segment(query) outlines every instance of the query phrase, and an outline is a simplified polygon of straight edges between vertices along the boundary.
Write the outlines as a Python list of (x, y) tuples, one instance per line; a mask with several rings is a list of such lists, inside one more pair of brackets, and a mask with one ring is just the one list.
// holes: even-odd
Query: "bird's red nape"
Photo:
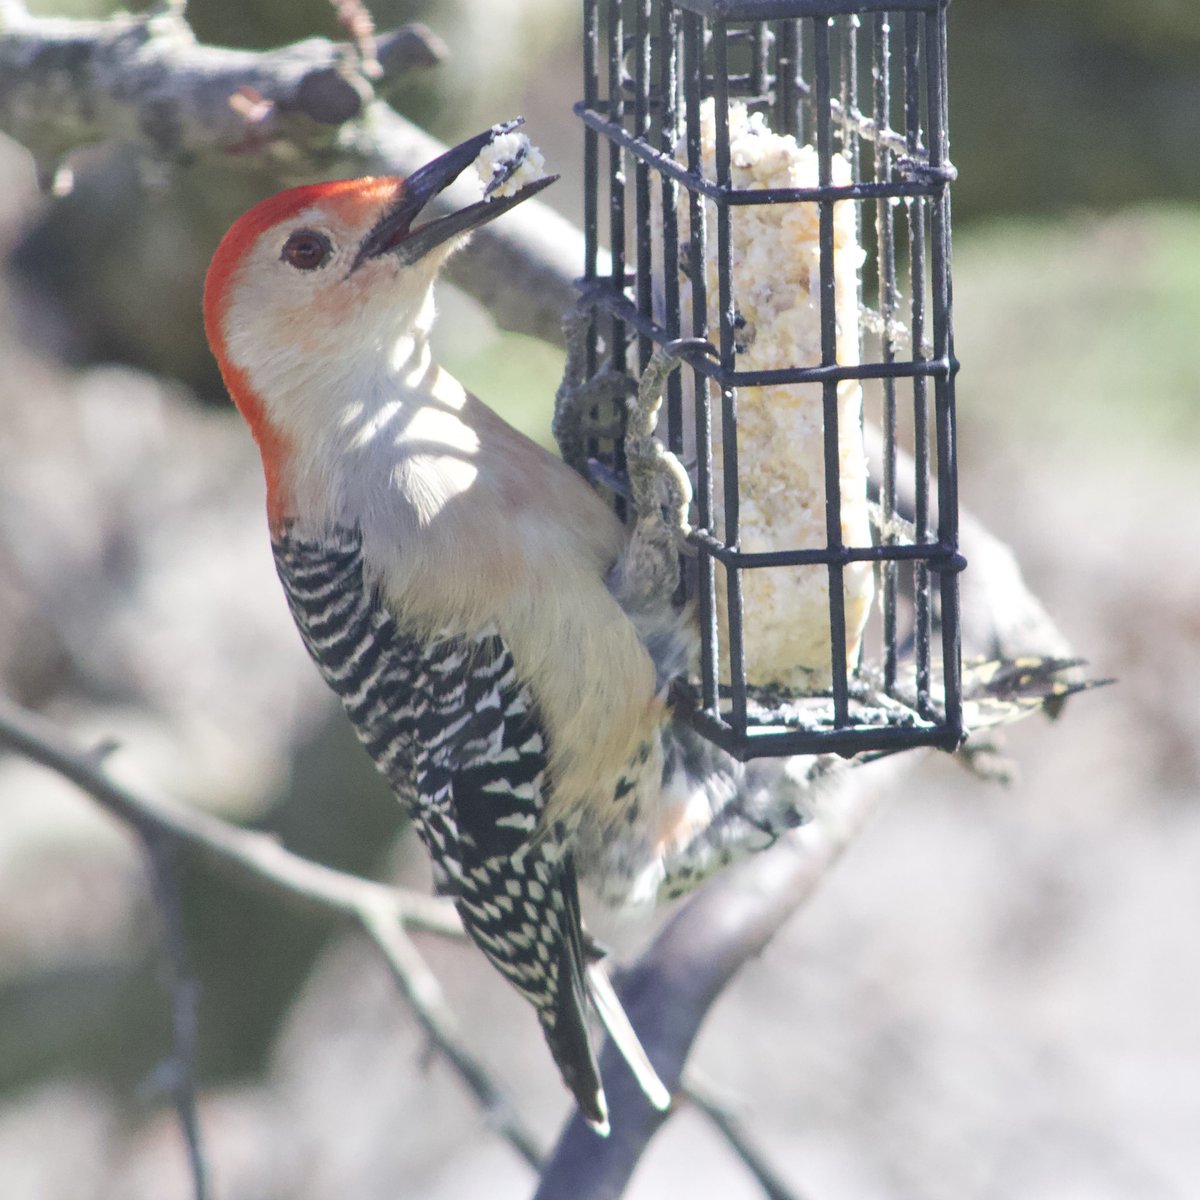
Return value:
[(404, 182), (396, 177), (366, 177), (305, 185), (273, 194), (247, 211), (228, 229), (213, 257), (205, 281), (203, 308), (206, 334), (231, 397), (250, 428), (261, 453), (267, 489), (267, 509), (272, 530), (280, 528), (289, 513), (290, 501), (286, 488), (284, 468), (291, 449), (287, 437), (269, 421), (262, 399), (256, 392), (246, 371), (232, 362), (228, 350), (225, 322), (229, 311), (232, 284), (249, 251), (263, 234), (318, 204), (332, 211), (349, 210), (348, 215), (384, 204), (396, 197)]

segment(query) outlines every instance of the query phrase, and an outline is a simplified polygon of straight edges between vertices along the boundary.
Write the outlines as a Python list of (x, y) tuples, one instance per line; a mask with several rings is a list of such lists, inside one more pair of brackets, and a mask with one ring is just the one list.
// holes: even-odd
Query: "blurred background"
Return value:
[[(1200, 562), (1194, 531), (1200, 491), (1200, 7), (1171, 0), (954, 1), (951, 14), (951, 131), (956, 183), (955, 289), (964, 501), (1015, 549), (1031, 584), (1092, 670), (1121, 684), (1074, 700), (1059, 722), (1027, 721), (1008, 738), (1023, 778), (1007, 791), (982, 785), (943, 757), (930, 757), (761, 960), (751, 963), (715, 1009), (693, 1061), (744, 1117), (787, 1180), (808, 1200), (1191, 1200), (1200, 1190)], [(223, 395), (199, 327), (202, 271), (225, 225), (266, 190), (251, 172), (181, 167), (151, 181), (129, 156), (105, 146), (74, 155), (75, 191), (58, 200), (40, 192), (29, 155), (0, 136), (0, 688), (90, 739), (117, 738), (116, 776), (280, 835), (291, 848), (337, 866), (426, 886), (424, 859), (304, 656), (272, 574), (256, 455)], [(426, 1049), (373, 952), (360, 940), (192, 868), (184, 870), (187, 937), (201, 981), (202, 1118), (218, 1196), (226, 1200), (527, 1196), (533, 1178)], [(0, 759), (0, 1181), (4, 1200), (172, 1200), (190, 1195), (179, 1134), (156, 1067), (171, 1050), (159, 924), (135, 841), (82, 795), (30, 765)], [(421, 18), (448, 42), (450, 58), (404, 85), (396, 106), (448, 141), (518, 111), (564, 181), (548, 195), (578, 221), (578, 6), (565, 0), (385, 0), (370, 5), (380, 28)], [(549, 1143), (568, 1108), (529, 1014), (472, 950), (423, 941), (476, 1047)], [(477, 305), (442, 294), (441, 361), (519, 424), (544, 438), (561, 359), (543, 344), (498, 333)], [(700, 1117), (683, 1111), (653, 1145), (628, 1194), (751, 1199), (757, 1188)], [(188, 12), (199, 39), (254, 48), (338, 31), (327, 0), (192, 0)], [(38, 0), (37, 13), (106, 15), (97, 0)]]

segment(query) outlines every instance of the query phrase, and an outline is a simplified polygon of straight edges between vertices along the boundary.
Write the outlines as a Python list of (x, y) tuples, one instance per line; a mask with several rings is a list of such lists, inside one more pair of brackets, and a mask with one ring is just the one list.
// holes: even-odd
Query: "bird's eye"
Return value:
[(282, 260), (298, 270), (310, 271), (324, 266), (332, 252), (331, 244), (324, 235), (311, 230), (301, 230), (290, 235), (284, 245), (281, 255)]

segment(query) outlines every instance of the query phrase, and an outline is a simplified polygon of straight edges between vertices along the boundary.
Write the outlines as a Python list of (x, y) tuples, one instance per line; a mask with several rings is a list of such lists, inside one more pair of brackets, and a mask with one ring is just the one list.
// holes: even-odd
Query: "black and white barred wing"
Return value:
[(465, 927), (488, 958), (536, 1009), (557, 1065), (588, 1118), (603, 1128), (607, 1119), (597, 1070), (587, 1035), (583, 951), (576, 883), (571, 860), (539, 822), (544, 803), (546, 748), (532, 705), (516, 677), (510, 654), (494, 631), (477, 637), (416, 638), (404, 632), (364, 578), (360, 539), (355, 531), (343, 530), (327, 541), (307, 542), (286, 535), (273, 542), (277, 568), (301, 637), (327, 683), (342, 700), (356, 733), (407, 808), (444, 887), (454, 897)]
[[(425, 702), (417, 726), (416, 805), (428, 826), (425, 839), (436, 859), (440, 856), (465, 927), (489, 959), (537, 1010), (548, 1044), (563, 1077), (588, 1119), (602, 1128), (607, 1126), (606, 1107), (586, 1027), (587, 993), (576, 880), (570, 856), (539, 822), (545, 801), (546, 747), (533, 705), (516, 676), (511, 656), (499, 637), (492, 632), (473, 639), (447, 638), (427, 645)], [(454, 846), (440, 844), (448, 834)]]

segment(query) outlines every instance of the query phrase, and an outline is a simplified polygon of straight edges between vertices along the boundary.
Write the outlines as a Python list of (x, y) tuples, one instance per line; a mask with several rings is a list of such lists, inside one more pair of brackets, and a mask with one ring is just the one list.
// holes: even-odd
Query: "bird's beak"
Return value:
[(523, 118), (500, 124), (454, 147), (405, 178), (399, 200), (364, 240), (355, 261), (355, 267), (370, 258), (393, 253), (406, 265), (416, 262), (430, 251), (453, 237), (473, 230), (499, 216), (553, 183), (559, 176), (553, 175), (536, 180), (512, 194), (492, 200), (486, 199), (413, 229), (412, 224), (424, 207), (474, 163), (482, 150), (496, 138), (523, 124)]

